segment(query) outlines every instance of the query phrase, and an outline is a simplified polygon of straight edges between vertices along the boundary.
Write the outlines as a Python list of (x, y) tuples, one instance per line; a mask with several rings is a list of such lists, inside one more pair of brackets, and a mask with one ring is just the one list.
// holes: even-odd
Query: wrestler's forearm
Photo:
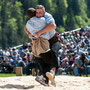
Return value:
[(56, 29), (56, 24), (54, 23), (49, 23), (46, 27), (38, 32), (39, 34), (40, 32), (40, 35), (45, 33), (54, 29)]
[(36, 37), (36, 38), (41, 37), (39, 36), (45, 33), (54, 29), (56, 29), (56, 24), (54, 23), (49, 23), (46, 27), (38, 32), (37, 32), (34, 34), (32, 35)]
[(32, 39), (32, 34), (28, 31), (26, 27), (25, 26), (25, 31), (29, 38)]
[(26, 27), (24, 29), (27, 35), (28, 33), (29, 35), (29, 32)]

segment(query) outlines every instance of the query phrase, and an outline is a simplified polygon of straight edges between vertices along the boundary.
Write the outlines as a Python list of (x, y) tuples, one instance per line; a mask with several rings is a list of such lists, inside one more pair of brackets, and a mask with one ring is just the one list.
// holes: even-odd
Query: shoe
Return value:
[(35, 79), (36, 81), (45, 86), (49, 86), (48, 85), (45, 81), (46, 79), (41, 75), (42, 76), (37, 76)]
[(51, 83), (52, 86), (56, 87), (56, 85), (55, 80), (52, 82)]
[(56, 73), (52, 70), (49, 71), (51, 72), (47, 72), (46, 75), (52, 83), (53, 81), (54, 83), (55, 74)]

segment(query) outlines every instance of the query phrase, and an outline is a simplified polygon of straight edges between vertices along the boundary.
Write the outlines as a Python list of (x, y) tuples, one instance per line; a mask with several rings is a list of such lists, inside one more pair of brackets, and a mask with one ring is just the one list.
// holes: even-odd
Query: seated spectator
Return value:
[[(88, 60), (85, 54), (83, 53), (79, 56), (81, 57), (77, 57), (75, 58), (74, 67), (75, 69), (77, 66), (77, 71), (78, 73), (76, 74), (81, 76), (81, 74), (86, 74), (87, 77), (88, 75), (86, 64), (88, 63)], [(74, 71), (74, 73), (75, 73), (75, 72)]]
[(0, 57), (0, 72), (2, 72), (2, 70), (3, 66), (2, 68), (3, 62), (3, 57)]
[(63, 68), (68, 75), (69, 70), (68, 72), (69, 68), (69, 61), (67, 57), (66, 57), (62, 60), (61, 67), (62, 68)]
[(13, 71), (13, 66), (9, 60), (7, 61), (3, 61), (2, 65), (3, 69), (3, 73), (12, 73)]
[(17, 55), (18, 51), (15, 46), (12, 50), (12, 55), (11, 53), (12, 57), (15, 52)]
[(24, 56), (24, 58), (18, 61), (18, 65), (16, 66), (22, 67), (26, 67), (27, 61), (27, 60)]
[(27, 63), (27, 58), (25, 56), (23, 59), (19, 60), (17, 65), (18, 67), (22, 67), (23, 71), (23, 74), (26, 74), (26, 68), (28, 61)]
[(80, 45), (79, 47), (78, 45), (77, 50), (74, 51), (74, 53), (80, 56), (82, 52), (81, 48), (80, 50)]
[(24, 42), (22, 47), (25, 51), (26, 48), (28, 48), (28, 46), (27, 42)]
[(21, 58), (25, 57), (26, 53), (25, 55), (25, 52), (24, 52), (22, 47), (20, 47), (18, 53), (18, 55), (19, 53)]
[(7, 61), (8, 59), (8, 57), (10, 54), (6, 48), (3, 53), (4, 61)]
[(4, 56), (3, 55), (2, 49), (0, 49), (0, 57)]

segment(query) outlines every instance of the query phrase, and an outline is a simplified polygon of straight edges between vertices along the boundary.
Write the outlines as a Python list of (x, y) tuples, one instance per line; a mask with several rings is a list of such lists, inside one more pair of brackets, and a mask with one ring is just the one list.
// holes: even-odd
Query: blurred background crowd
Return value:
[[(58, 52), (57, 60), (58, 62), (58, 67), (59, 67), (57, 71), (56, 70), (56, 74), (60, 74), (73, 75), (77, 76), (80, 75), (85, 74), (87, 77), (89, 73), (90, 75), (90, 30), (86, 28), (82, 28), (78, 31), (73, 31), (65, 33), (61, 33), (60, 36), (60, 40), (61, 38), (60, 42), (61, 46)], [(32, 69), (35, 68), (35, 75), (37, 75), (37, 70), (39, 70), (39, 73), (42, 72), (41, 68), (36, 59), (33, 55), (32, 50), (32, 43), (30, 43), (24, 42), (23, 45), (18, 48), (15, 47), (11, 48), (10, 47), (5, 49), (4, 50), (0, 49), (0, 73), (15, 73), (15, 68), (18, 67), (22, 67), (23, 71), (23, 74), (29, 75), (32, 74)]]

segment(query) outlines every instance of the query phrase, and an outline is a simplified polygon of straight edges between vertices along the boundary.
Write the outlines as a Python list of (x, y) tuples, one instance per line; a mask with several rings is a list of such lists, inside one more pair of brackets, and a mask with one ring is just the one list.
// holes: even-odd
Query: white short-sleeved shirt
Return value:
[[(40, 18), (34, 17), (33, 17), (29, 20), (27, 21), (26, 26), (27, 29), (32, 35), (37, 32), (44, 28), (45, 28), (48, 23), (55, 23), (55, 22), (52, 16), (50, 16), (52, 15), (46, 12), (44, 15), (45, 16)], [(50, 39), (54, 36), (56, 31), (54, 30), (50, 30), (52, 31), (49, 31), (45, 33), (40, 36), (41, 37), (45, 38), (49, 40)]]

